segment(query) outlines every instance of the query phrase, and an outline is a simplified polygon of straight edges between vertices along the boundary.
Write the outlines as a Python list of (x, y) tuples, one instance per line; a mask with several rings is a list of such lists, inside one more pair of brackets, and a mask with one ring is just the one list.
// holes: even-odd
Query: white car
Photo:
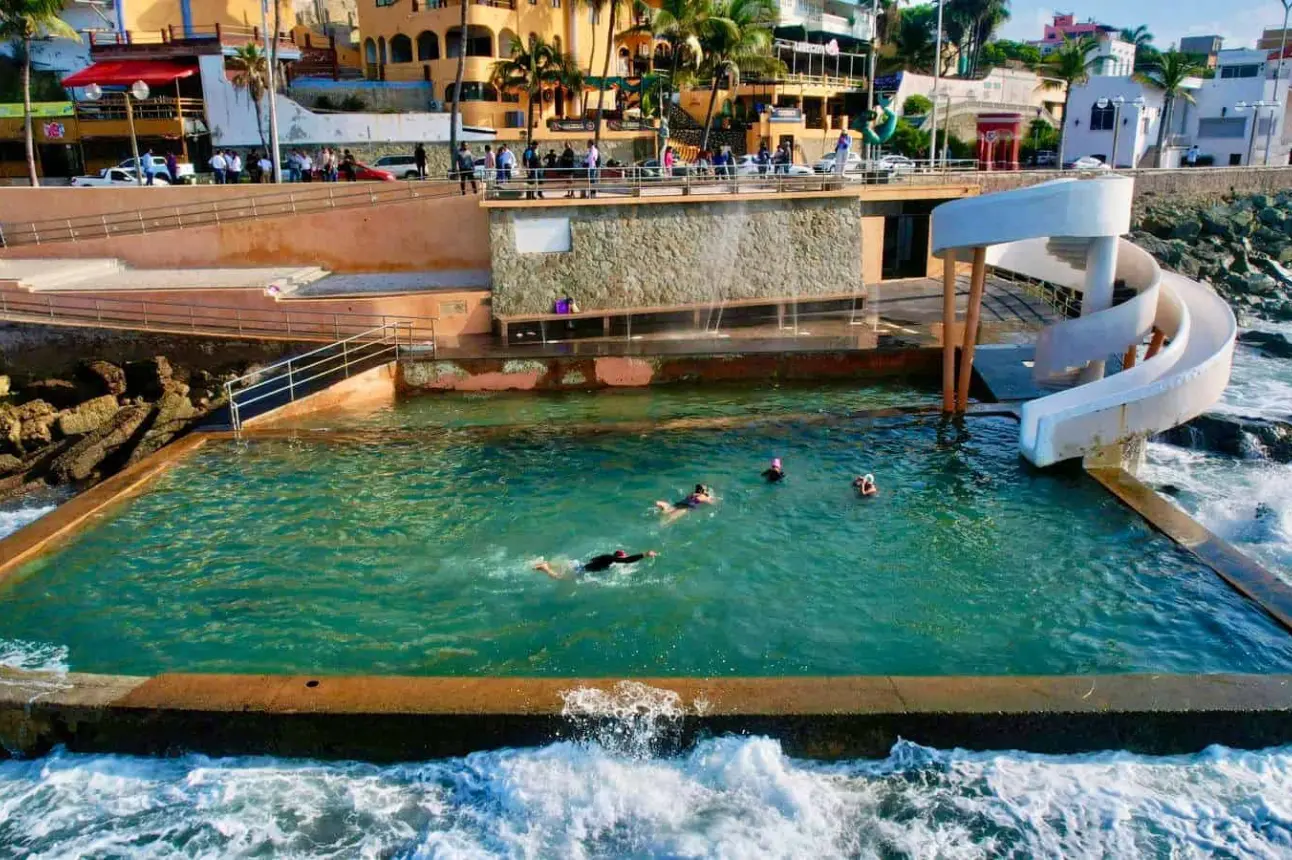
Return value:
[(915, 171), (916, 165), (912, 159), (900, 154), (891, 154), (880, 157), (875, 164), (875, 169), (882, 172), (901, 174), (911, 173)]
[[(107, 187), (131, 185), (137, 185), (136, 173), (132, 168), (105, 168), (98, 176), (81, 176), (72, 178), (70, 185), (76, 187)], [(154, 186), (165, 186), (170, 185), (163, 174), (154, 176)]]
[(1069, 169), (1082, 170), (1105, 170), (1109, 169), (1109, 165), (1097, 158), (1092, 156), (1083, 156), (1071, 162), (1067, 165)]
[[(152, 155), (151, 161), (155, 175), (164, 175), (168, 173), (165, 156)], [(183, 162), (177, 162), (176, 168), (178, 176), (176, 177), (182, 181), (185, 176), (195, 176), (195, 168), (191, 163)], [(120, 168), (133, 171), (135, 164), (134, 158), (129, 158), (116, 165)], [(146, 156), (141, 156), (142, 161)]]
[[(824, 156), (813, 165), (813, 171), (817, 174), (826, 174), (836, 172), (837, 162), (835, 154), (831, 153)], [(860, 173), (865, 172), (866, 168), (861, 156), (855, 151), (849, 150), (845, 165), (845, 173)]]
[[(777, 165), (770, 163), (761, 171), (755, 155), (746, 154), (738, 157), (735, 166), (735, 172), (738, 176), (776, 175)], [(813, 170), (805, 165), (792, 164), (790, 165), (782, 165), (782, 171), (780, 175), (801, 176), (813, 176)]]

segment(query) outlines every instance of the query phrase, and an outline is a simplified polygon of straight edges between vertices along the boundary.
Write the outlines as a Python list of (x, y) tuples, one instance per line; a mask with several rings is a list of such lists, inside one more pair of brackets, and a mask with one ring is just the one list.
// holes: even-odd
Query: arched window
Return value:
[[(477, 56), (490, 57), (495, 56), (494, 49), (494, 34), (489, 28), (477, 25), (469, 25), (467, 32), (466, 47), (466, 57)], [(449, 29), (446, 35), (445, 44), (447, 57), (454, 58), (460, 56), (461, 48), (460, 26)]]
[(431, 31), (425, 31), (417, 36), (417, 59), (421, 61), (436, 60), (440, 58), (439, 43), (438, 37), (436, 33)]
[(382, 37), (378, 37), (377, 49), (378, 47), (378, 60), (380, 64), (385, 65), (387, 62), (387, 51), (386, 42), (383, 35)]
[(398, 34), (393, 36), (389, 43), (391, 63), (405, 63), (412, 62), (413, 58), (413, 47), (411, 38), (403, 34)]
[(376, 44), (372, 38), (365, 39), (365, 59), (367, 63), (374, 64), (377, 62), (377, 51)]
[(1110, 104), (1101, 108), (1097, 102), (1091, 106), (1090, 131), (1108, 131), (1113, 130), (1115, 108)]
[(525, 47), (519, 40), (517, 34), (508, 29), (503, 29), (498, 35), (498, 52), (501, 57), (513, 57), (520, 53)]

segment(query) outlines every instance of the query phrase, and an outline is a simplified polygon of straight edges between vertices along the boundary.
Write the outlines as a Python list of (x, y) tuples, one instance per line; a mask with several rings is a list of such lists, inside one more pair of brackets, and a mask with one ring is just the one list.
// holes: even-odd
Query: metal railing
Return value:
[(399, 323), (407, 328), (407, 342), (425, 344), (434, 354), (436, 335), (435, 318), (304, 310), (263, 310), (235, 307), (121, 298), (106, 298), (74, 293), (34, 293), (0, 290), (0, 318), (12, 321), (177, 333), (257, 338), (261, 337), (324, 342), (338, 340), (379, 327)]
[(285, 187), (282, 193), (240, 196), (188, 204), (150, 207), (107, 214), (28, 222), (0, 222), (0, 247), (81, 241), (288, 215), (306, 214), (337, 209), (372, 206), (418, 199), (442, 197), (458, 193), (458, 183), (446, 180), (410, 182), (303, 184)]
[(402, 349), (410, 348), (412, 341), (412, 329), (408, 322), (396, 321), (381, 325), (228, 381), (224, 386), (231, 424), (235, 432), (240, 432), (244, 421), (321, 390), (335, 382), (390, 360), (398, 360)]
[[(204, 100), (199, 98), (174, 98), (161, 97), (144, 100), (133, 105), (133, 115), (136, 120), (149, 119), (178, 119), (185, 116), (196, 117), (204, 117)], [(82, 121), (111, 120), (127, 120), (125, 94), (111, 93), (104, 93), (102, 99), (96, 102), (80, 101), (76, 103), (77, 118)]]

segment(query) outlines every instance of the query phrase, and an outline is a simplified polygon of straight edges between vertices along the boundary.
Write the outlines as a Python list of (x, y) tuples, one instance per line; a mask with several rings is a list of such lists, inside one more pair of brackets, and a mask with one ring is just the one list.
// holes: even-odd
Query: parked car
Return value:
[[(355, 179), (358, 181), (385, 181), (389, 182), (398, 181), (396, 175), (392, 172), (368, 165), (361, 162), (355, 162)], [(342, 177), (344, 177), (344, 172), (341, 173)]]
[(1038, 167), (1052, 167), (1057, 165), (1057, 154), (1053, 151), (1046, 150), (1039, 151), (1035, 154), (1033, 162)]
[[(663, 179), (663, 169), (658, 159), (649, 159), (636, 164), (637, 174), (641, 180)], [(672, 177), (682, 177), (690, 175), (694, 172), (693, 166), (677, 160), (672, 167)]]
[[(755, 155), (746, 154), (738, 157), (735, 167), (736, 176), (749, 176), (760, 175), (760, 169)], [(805, 165), (792, 164), (787, 166), (787, 170), (783, 171), (781, 175), (802, 176), (813, 176), (813, 169)], [(762, 172), (768, 175), (775, 175), (776, 166), (770, 162)]]
[[(195, 169), (191, 163), (183, 162), (177, 162), (177, 179), (182, 183), (195, 181)], [(151, 160), (154, 172), (158, 175), (168, 173), (165, 156), (152, 155)], [(131, 170), (135, 169), (135, 161), (133, 157), (120, 162), (117, 167), (124, 169)], [(184, 177), (194, 177), (194, 179), (185, 180)], [(141, 160), (147, 157), (141, 156)], [(104, 171), (100, 171), (101, 176)]]
[(1105, 170), (1109, 169), (1109, 165), (1094, 156), (1083, 156), (1065, 164), (1065, 168), (1079, 170)]
[(373, 167), (385, 170), (403, 179), (417, 179), (420, 175), (417, 168), (414, 155), (387, 155), (376, 159), (373, 163)]
[(898, 154), (890, 154), (883, 156), (876, 161), (873, 168), (875, 171), (893, 174), (903, 174), (915, 172), (916, 167), (915, 161), (905, 156)]
[[(835, 154), (831, 153), (824, 156), (813, 165), (812, 170), (817, 174), (827, 174), (836, 172), (837, 161)], [(860, 155), (855, 151), (850, 150), (845, 163), (845, 173), (865, 173), (866, 167)]]
[[(136, 175), (134, 169), (114, 167), (115, 168), (106, 168), (97, 176), (78, 176), (71, 179), (70, 185), (74, 187), (106, 187), (132, 185), (137, 185)], [(154, 175), (154, 186), (165, 186), (170, 184), (165, 178), (164, 174)]]

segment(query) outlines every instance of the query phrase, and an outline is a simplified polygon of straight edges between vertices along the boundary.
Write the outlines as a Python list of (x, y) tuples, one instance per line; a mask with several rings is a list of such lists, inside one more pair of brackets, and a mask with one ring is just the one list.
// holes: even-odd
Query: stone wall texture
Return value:
[[(582, 310), (700, 304), (716, 300), (839, 294), (859, 288), (861, 281), (860, 205), (856, 198), (831, 197), (776, 200), (535, 208), (490, 210), (490, 234), (493, 274), (493, 305), (495, 316), (550, 312), (556, 299), (569, 295)], [(568, 253), (517, 253), (513, 223), (520, 218), (569, 218), (572, 243)]]

